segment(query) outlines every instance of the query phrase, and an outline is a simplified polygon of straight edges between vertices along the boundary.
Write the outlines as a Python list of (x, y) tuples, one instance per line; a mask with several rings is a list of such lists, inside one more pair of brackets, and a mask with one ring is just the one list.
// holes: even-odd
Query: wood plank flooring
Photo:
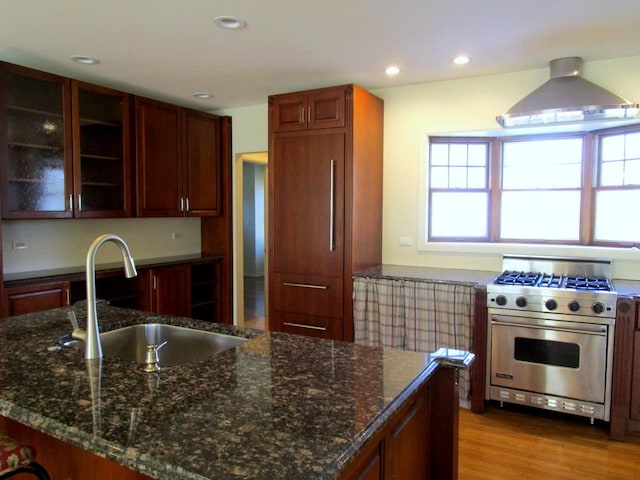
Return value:
[(267, 329), (267, 321), (265, 308), (264, 289), (265, 277), (248, 277), (244, 276), (244, 319), (246, 327), (261, 329)]
[(536, 410), (520, 410), (516, 407), (506, 405), (503, 409), (491, 403), (485, 414), (474, 414), (467, 410), (460, 410), (459, 469), (459, 480), (538, 480), (542, 479), (557, 480), (630, 480), (640, 479), (640, 435), (628, 436), (626, 442), (609, 441), (606, 424), (598, 422), (592, 427), (586, 419)]

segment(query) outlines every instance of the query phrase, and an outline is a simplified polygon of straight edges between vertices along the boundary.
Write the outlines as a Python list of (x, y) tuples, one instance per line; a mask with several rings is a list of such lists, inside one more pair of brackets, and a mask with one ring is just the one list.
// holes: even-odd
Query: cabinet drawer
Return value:
[(273, 316), (269, 318), (269, 326), (271, 330), (289, 333), (338, 340), (342, 339), (342, 319), (338, 318), (313, 316), (294, 313), (282, 312), (275, 312)]
[(273, 291), (272, 299), (276, 311), (295, 313), (314, 316), (342, 318), (343, 314), (343, 280), (339, 277), (329, 277), (310, 275), (280, 274), (274, 274)]

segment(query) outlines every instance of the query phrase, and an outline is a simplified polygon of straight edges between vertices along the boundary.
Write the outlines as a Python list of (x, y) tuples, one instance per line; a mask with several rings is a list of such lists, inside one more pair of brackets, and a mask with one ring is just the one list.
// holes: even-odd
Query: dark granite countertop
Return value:
[[(3, 275), (3, 279), (5, 283), (15, 282), (25, 280), (80, 276), (83, 280), (85, 276), (85, 265), (80, 266), (73, 266), (61, 268), (11, 273)], [(136, 267), (162, 266), (181, 263), (194, 262), (204, 260), (219, 258), (219, 256), (205, 256), (198, 254), (180, 255), (179, 256), (141, 259), (135, 259)], [(122, 262), (117, 262), (100, 264), (96, 266), (96, 272), (104, 272), (112, 270), (122, 270)]]
[(139, 364), (106, 357), (99, 361), (85, 361), (81, 351), (70, 348), (55, 349), (56, 339), (71, 332), (67, 312), (75, 308), (81, 327), (87, 317), (80, 305), (10, 318), (0, 323), (0, 414), (149, 476), (161, 479), (334, 479), (365, 442), (438, 367), (437, 361), (424, 354), (374, 348), (348, 343), (247, 329), (115, 308), (102, 303), (97, 307), (101, 330), (137, 323), (161, 322), (250, 338), (248, 342), (198, 363), (166, 367), (153, 374), (145, 373)]
[(452, 269), (412, 266), (390, 265), (379, 265), (366, 269), (364, 269), (354, 272), (353, 277), (359, 277), (414, 280), (465, 284), (468, 285), (480, 285), (485, 286), (493, 281), (501, 272), (498, 272)]

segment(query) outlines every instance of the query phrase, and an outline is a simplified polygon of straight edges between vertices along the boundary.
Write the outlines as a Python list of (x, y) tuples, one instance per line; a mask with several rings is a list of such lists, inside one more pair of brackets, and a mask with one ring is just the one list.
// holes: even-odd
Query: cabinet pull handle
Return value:
[(307, 111), (307, 122), (310, 123), (311, 121), (311, 106), (308, 106)]
[(297, 283), (283, 282), (282, 284), (283, 286), (294, 287), (304, 288), (317, 289), (327, 290), (329, 288), (325, 285), (319, 285), (307, 284)]
[(73, 211), (73, 194), (69, 194), (69, 211)]
[(82, 199), (81, 194), (78, 194), (77, 203), (78, 207), (77, 209), (78, 211), (82, 211)]
[(190, 211), (189, 197), (186, 197), (185, 199), (185, 203), (186, 207), (185, 211), (188, 212)]
[(334, 206), (335, 186), (334, 182), (335, 166), (335, 160), (331, 159), (330, 164), (330, 181), (329, 204), (330, 213), (329, 220), (329, 251), (335, 251), (334, 232)]
[(184, 210), (184, 197), (180, 197), (180, 205), (179, 209), (182, 213)]
[(67, 306), (71, 304), (70, 299), (70, 289), (65, 289), (66, 300), (66, 304)]
[(315, 330), (324, 331), (328, 329), (325, 327), (316, 326), (303, 324), (288, 322), (283, 322), (283, 325), (292, 327), (296, 327)]
[(156, 275), (153, 275), (152, 278), (152, 286), (153, 290), (156, 290), (157, 288), (157, 279)]

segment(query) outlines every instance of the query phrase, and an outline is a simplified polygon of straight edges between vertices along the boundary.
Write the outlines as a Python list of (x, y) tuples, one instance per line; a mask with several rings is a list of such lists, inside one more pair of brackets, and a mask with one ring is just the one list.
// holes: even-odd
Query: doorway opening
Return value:
[(238, 154), (236, 168), (238, 198), (236, 213), (236, 244), (239, 250), (236, 261), (237, 325), (268, 330), (267, 309), (267, 284), (266, 280), (267, 264), (267, 172), (268, 160), (267, 152)]

